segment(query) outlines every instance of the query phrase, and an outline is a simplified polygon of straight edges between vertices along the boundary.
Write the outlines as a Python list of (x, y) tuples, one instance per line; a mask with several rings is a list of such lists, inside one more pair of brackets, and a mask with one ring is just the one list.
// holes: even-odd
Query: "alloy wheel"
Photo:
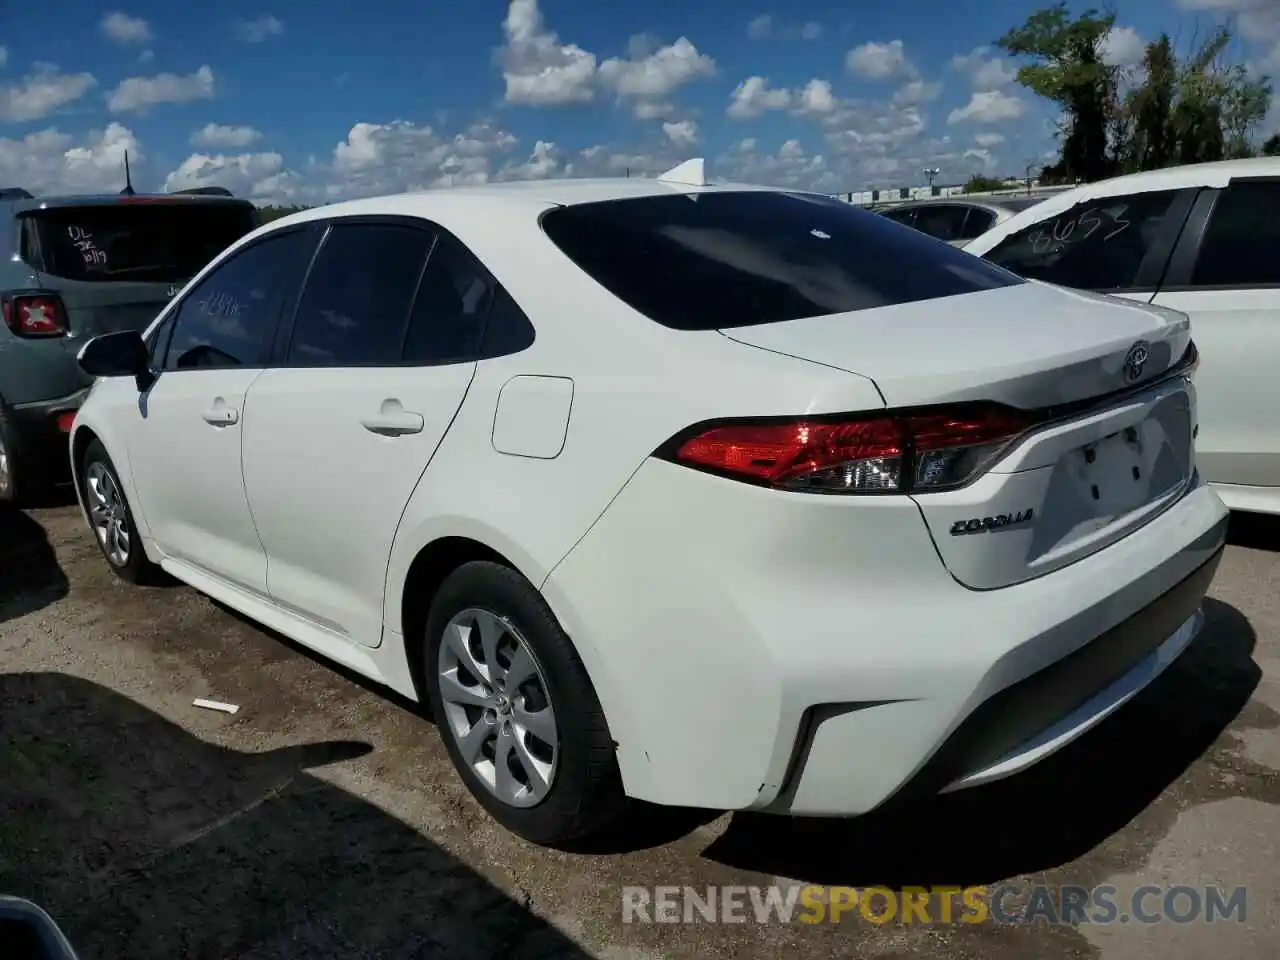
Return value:
[(465, 763), (495, 797), (512, 807), (531, 807), (544, 799), (554, 783), (560, 744), (546, 678), (527, 640), (509, 620), (485, 609), (469, 608), (457, 614), (448, 622), (439, 648), (437, 671), (445, 722)]
[(128, 564), (131, 554), (131, 541), (125, 503), (115, 479), (106, 465), (99, 461), (94, 461), (87, 467), (86, 476), (87, 506), (92, 527), (110, 562), (115, 566), (123, 567)]

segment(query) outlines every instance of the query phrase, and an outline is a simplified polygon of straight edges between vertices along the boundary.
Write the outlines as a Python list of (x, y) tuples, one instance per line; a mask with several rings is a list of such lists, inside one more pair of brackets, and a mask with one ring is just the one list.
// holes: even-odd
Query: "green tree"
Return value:
[(288, 206), (265, 205), (259, 208), (259, 214), (260, 222), (265, 223), (309, 208), (301, 205)]
[(1006, 188), (1005, 181), (980, 174), (973, 174), (964, 186), (962, 191), (967, 194), (972, 193), (989, 192)]
[(1063, 111), (1060, 127), (1061, 157), (1059, 163), (1045, 168), (1042, 178), (1048, 181), (1096, 180), (1111, 174), (1116, 166), (1109, 135), (1117, 113), (1117, 69), (1103, 62), (1102, 43), (1116, 21), (1115, 15), (1090, 8), (1073, 20), (1063, 0), (1030, 15), (1023, 25), (1008, 31), (996, 44), (1014, 56), (1029, 58), (1032, 62), (1019, 66), (1017, 81), (1035, 93), (1059, 104)]
[(1147, 46), (1143, 62), (1145, 81), (1127, 95), (1124, 112), (1129, 117), (1128, 139), (1120, 144), (1118, 152), (1123, 166), (1128, 171), (1160, 169), (1170, 164), (1175, 153), (1171, 119), (1178, 88), (1178, 62), (1169, 35), (1163, 34)]

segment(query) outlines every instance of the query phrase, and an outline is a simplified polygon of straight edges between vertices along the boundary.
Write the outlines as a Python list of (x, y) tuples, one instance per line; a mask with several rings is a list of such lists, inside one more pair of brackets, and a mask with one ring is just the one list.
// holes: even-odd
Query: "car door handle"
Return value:
[(238, 422), (238, 411), (231, 407), (219, 405), (211, 408), (203, 412), (202, 417), (209, 424), (221, 427), (233, 425)]
[(378, 435), (392, 437), (419, 433), (424, 429), (425, 421), (421, 414), (400, 410), (384, 410), (378, 414), (361, 420), (361, 425), (367, 430)]

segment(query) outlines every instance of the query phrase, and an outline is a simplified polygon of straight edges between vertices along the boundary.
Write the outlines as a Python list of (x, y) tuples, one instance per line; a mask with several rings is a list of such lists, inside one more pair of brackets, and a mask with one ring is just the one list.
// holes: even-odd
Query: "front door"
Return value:
[(243, 435), (248, 414), (244, 398), (269, 358), (282, 306), (295, 295), (299, 276), (314, 243), (312, 232), (301, 230), (272, 235), (232, 255), (190, 290), (167, 321), (171, 325), (156, 381), (139, 399), (139, 413), (128, 438), (128, 450), (139, 502), (156, 544), (164, 554), (259, 595), (266, 593), (266, 559), (245, 494), (241, 463)]

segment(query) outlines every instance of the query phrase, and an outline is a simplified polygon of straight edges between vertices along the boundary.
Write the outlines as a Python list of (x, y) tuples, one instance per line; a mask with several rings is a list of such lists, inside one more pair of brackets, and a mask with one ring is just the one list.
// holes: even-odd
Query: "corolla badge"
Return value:
[(1124, 359), (1122, 371), (1126, 383), (1135, 383), (1141, 379), (1145, 366), (1150, 357), (1150, 344), (1146, 341), (1137, 341), (1130, 348)]

